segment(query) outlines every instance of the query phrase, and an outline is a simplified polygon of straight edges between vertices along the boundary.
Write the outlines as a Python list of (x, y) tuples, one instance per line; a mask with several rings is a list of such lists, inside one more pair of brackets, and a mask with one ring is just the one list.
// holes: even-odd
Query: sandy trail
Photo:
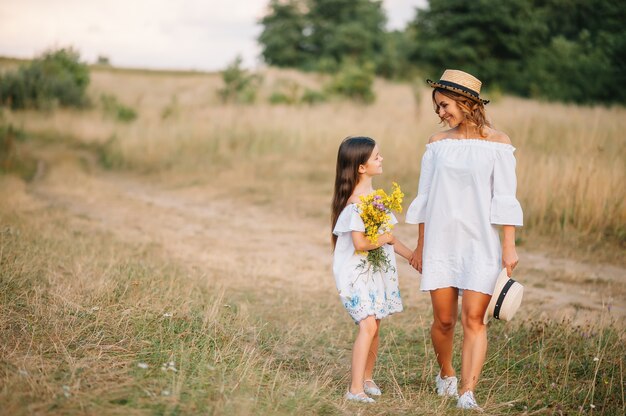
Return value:
[[(322, 219), (299, 218), (293, 215), (279, 215), (267, 206), (256, 206), (216, 196), (225, 194), (207, 185), (171, 188), (130, 174), (105, 172), (98, 168), (90, 153), (59, 148), (48, 148), (40, 155), (46, 166), (26, 188), (29, 197), (38, 204), (60, 207), (80, 221), (80, 225), (111, 232), (120, 240), (145, 244), (158, 244), (171, 258), (202, 270), (213, 271), (220, 283), (233, 289), (248, 288), (277, 293), (297, 292), (309, 296), (336, 296), (332, 274), (326, 221)], [(520, 250), (521, 263), (515, 275), (526, 287), (524, 303), (519, 318), (567, 318), (577, 323), (598, 319), (622, 321), (626, 314), (626, 270), (612, 265), (592, 265), (571, 260), (549, 258), (542, 253)], [(407, 264), (400, 265), (401, 284), (405, 303), (420, 302), (428, 307), (428, 296), (419, 292), (418, 275)], [(403, 241), (413, 242), (414, 226), (400, 225), (396, 230)]]

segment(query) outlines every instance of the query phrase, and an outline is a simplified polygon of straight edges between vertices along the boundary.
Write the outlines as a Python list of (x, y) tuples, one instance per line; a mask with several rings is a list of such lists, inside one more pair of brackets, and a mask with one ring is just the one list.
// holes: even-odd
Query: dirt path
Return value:
[[(44, 162), (36, 179), (25, 190), (38, 205), (62, 207), (81, 221), (81, 225), (112, 232), (120, 240), (145, 244), (158, 244), (174, 259), (204, 270), (214, 270), (222, 277), (219, 283), (232, 288), (251, 287), (270, 292), (293, 291), (310, 296), (335, 296), (325, 221), (277, 214), (268, 206), (245, 205), (235, 200), (216, 199), (217, 190), (205, 185), (171, 188), (128, 174), (106, 172), (99, 169), (91, 154), (56, 147), (45, 149), (39, 156)], [(520, 251), (521, 262), (516, 275), (527, 287), (520, 317), (561, 319), (568, 318), (579, 323), (586, 320), (609, 319), (621, 320), (626, 314), (626, 270), (610, 265), (595, 266), (570, 260), (549, 258), (541, 253)], [(427, 305), (427, 296), (418, 292), (418, 280), (415, 271), (403, 264), (400, 269), (405, 302), (419, 301)], [(402, 225), (397, 231), (403, 240), (412, 241), (415, 230), (410, 226)]]

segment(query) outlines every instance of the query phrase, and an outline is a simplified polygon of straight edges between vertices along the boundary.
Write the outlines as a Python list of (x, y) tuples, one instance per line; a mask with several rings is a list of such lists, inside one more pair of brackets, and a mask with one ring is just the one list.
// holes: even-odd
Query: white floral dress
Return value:
[(520, 226), (524, 223), (522, 209), (516, 197), (515, 149), (512, 145), (476, 139), (443, 139), (427, 145), (422, 161), (418, 194), (407, 211), (406, 222), (413, 224), (424, 223), (424, 240), (421, 290), (428, 291), (446, 287), (453, 287), (492, 294), (497, 277), (502, 268), (500, 240), (496, 225), (509, 225)]
[[(403, 308), (398, 283), (398, 278), (395, 254), (392, 246), (388, 244), (382, 246), (391, 264), (390, 268), (386, 271), (378, 271), (374, 273), (371, 268), (363, 267), (366, 254), (360, 254), (356, 252), (352, 238), (351, 231), (365, 232), (365, 226), (361, 218), (356, 204), (352, 203), (347, 205), (340, 214), (333, 232), (338, 237), (334, 252), (333, 269), (336, 284), (342, 304), (356, 323), (369, 316), (374, 316), (377, 320), (397, 312), (401, 312)], [(391, 214), (391, 224), (397, 224), (396, 217)]]

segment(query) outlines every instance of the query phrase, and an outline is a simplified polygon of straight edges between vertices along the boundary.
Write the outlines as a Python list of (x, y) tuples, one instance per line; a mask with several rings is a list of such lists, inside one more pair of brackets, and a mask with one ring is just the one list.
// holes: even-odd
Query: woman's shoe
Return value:
[(440, 396), (459, 398), (457, 389), (458, 381), (455, 376), (451, 376), (443, 378), (438, 373), (436, 377), (436, 382), (437, 394)]
[(365, 392), (361, 392), (356, 394), (354, 394), (349, 391), (345, 394), (344, 398), (349, 401), (351, 401), (363, 403), (375, 403), (375, 400), (367, 396)]
[(380, 396), (382, 393), (380, 389), (373, 380), (369, 379), (368, 380), (364, 380), (364, 392), (369, 395), (376, 396)]
[(474, 410), (483, 413), (483, 408), (479, 407), (474, 397), (473, 392), (468, 390), (462, 395), (458, 399), (457, 404), (457, 408), (464, 409)]

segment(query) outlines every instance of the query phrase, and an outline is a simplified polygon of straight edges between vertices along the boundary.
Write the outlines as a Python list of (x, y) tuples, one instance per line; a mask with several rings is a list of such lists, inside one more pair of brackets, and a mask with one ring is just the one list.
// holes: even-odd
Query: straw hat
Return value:
[(520, 283), (508, 277), (506, 269), (503, 269), (498, 276), (495, 286), (493, 294), (484, 316), (484, 324), (487, 324), (489, 318), (493, 317), (500, 320), (507, 321), (511, 320), (513, 316), (520, 307), (522, 300), (524, 288)]
[(459, 94), (484, 104), (488, 104), (490, 100), (480, 99), (480, 93), (482, 82), (470, 74), (459, 70), (446, 69), (437, 83), (427, 78), (427, 83), (432, 87), (445, 89)]

